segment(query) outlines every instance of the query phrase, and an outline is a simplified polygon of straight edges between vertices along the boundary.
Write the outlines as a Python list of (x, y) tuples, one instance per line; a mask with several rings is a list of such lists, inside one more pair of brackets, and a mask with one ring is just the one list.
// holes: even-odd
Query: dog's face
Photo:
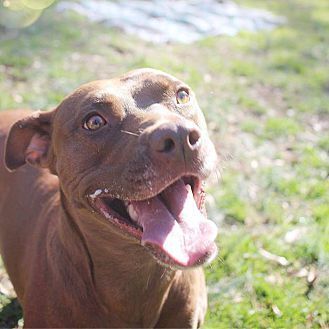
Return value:
[(204, 118), (193, 93), (187, 85), (171, 76), (156, 70), (144, 69), (134, 71), (116, 79), (93, 82), (82, 86), (70, 95), (52, 112), (40, 113), (15, 124), (8, 137), (6, 152), (6, 164), (11, 169), (15, 169), (26, 162), (48, 168), (59, 177), (61, 190), (69, 202), (89, 212), (94, 219), (108, 222), (109, 230), (115, 230), (130, 237), (136, 243), (142, 243), (159, 261), (170, 266), (187, 267), (199, 265), (213, 258), (217, 251), (214, 241), (217, 231), (214, 224), (206, 219), (203, 181), (214, 168), (216, 157), (213, 145), (209, 139)]

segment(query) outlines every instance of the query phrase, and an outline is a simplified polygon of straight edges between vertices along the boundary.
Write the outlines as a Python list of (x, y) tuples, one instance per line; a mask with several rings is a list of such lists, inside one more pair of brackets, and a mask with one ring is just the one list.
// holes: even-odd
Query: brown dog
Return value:
[(0, 160), (0, 246), (5, 265), (23, 308), (25, 327), (197, 327), (203, 322), (207, 302), (203, 270), (199, 266), (213, 259), (217, 251), (214, 241), (217, 231), (215, 225), (205, 217), (202, 183), (214, 168), (216, 156), (213, 145), (209, 140), (203, 115), (190, 88), (175, 78), (159, 71), (142, 68), (113, 80), (97, 81), (84, 85), (67, 97), (55, 110), (48, 112), (11, 111), (0, 114), (0, 154), (4, 154), (4, 161)]

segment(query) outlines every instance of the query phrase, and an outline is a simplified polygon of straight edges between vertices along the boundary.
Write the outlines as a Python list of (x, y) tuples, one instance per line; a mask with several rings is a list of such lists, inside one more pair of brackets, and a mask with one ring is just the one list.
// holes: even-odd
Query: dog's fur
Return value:
[[(193, 174), (204, 180), (214, 168), (215, 151), (208, 137), (204, 118), (191, 91), (189, 104), (177, 106), (175, 95), (178, 88), (191, 89), (175, 78), (156, 70), (140, 69), (113, 80), (97, 81), (84, 85), (67, 97), (57, 108), (49, 112), (9, 111), (0, 113), (0, 247), (4, 263), (23, 309), (25, 327), (196, 327), (203, 323), (207, 302), (203, 270), (199, 267), (179, 269), (174, 266), (165, 266), (157, 261), (145, 247), (93, 211), (86, 196), (99, 188), (111, 187), (111, 194), (124, 199), (142, 200), (158, 193), (172, 181), (185, 174)], [(152, 156), (149, 145), (151, 134), (167, 124), (194, 130), (202, 137), (201, 143), (194, 152), (178, 149), (175, 155), (163, 159), (161, 154)], [(102, 132), (93, 134), (82, 127), (86, 113), (98, 111), (109, 122)]]

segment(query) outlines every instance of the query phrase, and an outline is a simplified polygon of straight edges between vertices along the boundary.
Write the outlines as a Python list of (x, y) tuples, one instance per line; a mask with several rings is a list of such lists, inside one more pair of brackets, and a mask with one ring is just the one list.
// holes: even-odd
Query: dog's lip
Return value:
[(93, 210), (114, 225), (120, 229), (120, 231), (140, 241), (142, 236), (142, 232), (143, 232), (141, 228), (136, 226), (132, 221), (128, 223), (127, 219), (122, 217), (119, 213), (113, 211), (110, 212), (108, 211), (110, 207), (106, 205), (106, 198), (109, 198), (111, 200), (119, 200), (124, 202), (124, 200), (117, 198), (113, 197), (109, 192), (107, 188), (103, 189), (96, 189), (94, 193), (88, 195), (89, 203)]
[(158, 195), (175, 182), (180, 179), (188, 178), (193, 180), (193, 193), (200, 191), (204, 192), (205, 180), (201, 176), (194, 174), (188, 173), (184, 173), (169, 180), (156, 189), (150, 189), (148, 190), (150, 193), (146, 195), (144, 193), (142, 197), (134, 196), (132, 197), (122, 196), (112, 192), (110, 188), (103, 188), (99, 187), (99, 188), (90, 189), (91, 192), (87, 193), (87, 197), (90, 203), (93, 204), (96, 198), (107, 196), (106, 197), (114, 198), (118, 199), (122, 201), (144, 201), (148, 199), (152, 198)]
[[(133, 238), (139, 242), (141, 241), (143, 232), (142, 227), (132, 221), (128, 222), (128, 219), (121, 216), (117, 213), (114, 214), (108, 211), (110, 209), (101, 208), (107, 205), (103, 205), (106, 198), (113, 199), (117, 199), (127, 205), (131, 201), (146, 201), (149, 199), (159, 195), (170, 186), (181, 179), (187, 184), (191, 185), (195, 201), (200, 211), (205, 213), (205, 192), (203, 188), (204, 182), (201, 178), (195, 175), (181, 175), (169, 181), (158, 189), (157, 192), (151, 194), (146, 198), (134, 200), (122, 199), (117, 198), (106, 188), (99, 188), (95, 190), (90, 194), (88, 196), (89, 203), (93, 210), (93, 212), (96, 212), (104, 218), (104, 217), (113, 225), (120, 229), (123, 234)], [(151, 253), (160, 264), (173, 268), (184, 268), (188, 266), (180, 264), (160, 250), (151, 245), (146, 244), (145, 247), (150, 250)], [(213, 254), (208, 254), (199, 259), (195, 265), (189, 265), (188, 267), (201, 265), (209, 261), (209, 260)]]

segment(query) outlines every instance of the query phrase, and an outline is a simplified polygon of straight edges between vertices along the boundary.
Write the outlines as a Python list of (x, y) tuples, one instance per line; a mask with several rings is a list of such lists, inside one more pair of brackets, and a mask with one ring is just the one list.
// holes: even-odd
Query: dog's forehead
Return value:
[(178, 88), (182, 86), (186, 86), (184, 83), (170, 75), (160, 71), (149, 69), (142, 69), (140, 70), (133, 71), (119, 79), (120, 84), (122, 84), (124, 88), (128, 88), (128, 91), (135, 103), (138, 108), (145, 108), (155, 103), (161, 103), (175, 94)]
[(131, 98), (134, 100), (138, 107), (144, 107), (146, 100), (152, 98), (152, 102), (161, 102), (164, 96), (177, 89), (177, 87), (185, 84), (172, 76), (161, 71), (150, 69), (141, 69), (132, 71), (117, 78), (109, 80), (98, 88), (94, 90), (94, 97), (97, 99), (101, 99), (106, 100), (107, 97), (110, 101), (112, 97), (117, 97), (120, 99), (126, 99)]
[(152, 69), (139, 69), (127, 73), (114, 79), (94, 81), (83, 85), (76, 90), (63, 101), (59, 107), (60, 112), (65, 116), (72, 115), (72, 110), (77, 115), (88, 110), (96, 104), (107, 104), (121, 106), (128, 108), (138, 107), (142, 109), (156, 103), (161, 103), (170, 97), (173, 97), (179, 87), (186, 86), (183, 82), (164, 72)]
[(131, 83), (136, 85), (143, 84), (148, 81), (151, 82), (156, 83), (160, 85), (176, 84), (177, 82), (182, 83), (181, 81), (169, 74), (155, 69), (146, 68), (142, 69), (139, 69), (131, 71), (119, 77), (118, 80), (122, 82), (123, 83)]

